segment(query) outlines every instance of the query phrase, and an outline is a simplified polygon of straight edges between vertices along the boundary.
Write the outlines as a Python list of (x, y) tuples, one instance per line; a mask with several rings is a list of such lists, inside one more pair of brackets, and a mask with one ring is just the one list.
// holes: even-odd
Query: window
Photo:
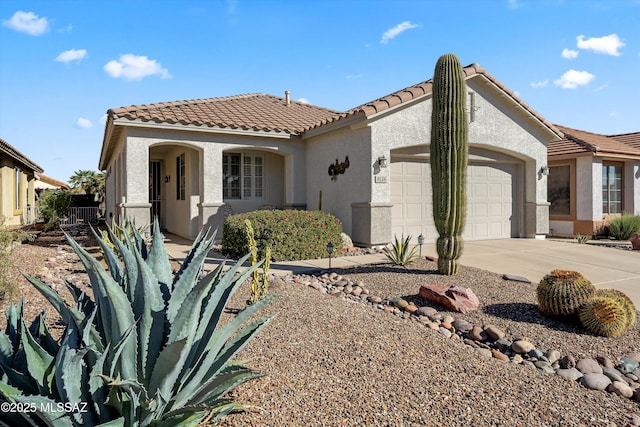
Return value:
[(571, 169), (570, 165), (562, 165), (558, 166), (553, 166), (549, 167), (549, 174), (547, 182), (547, 198), (550, 204), (549, 211), (549, 215), (571, 215)]
[(177, 177), (176, 184), (176, 190), (177, 200), (185, 200), (186, 196), (186, 185), (185, 162), (185, 154), (183, 153), (176, 158), (176, 173)]
[(602, 190), (603, 210), (603, 214), (621, 214), (623, 209), (622, 202), (622, 165), (608, 164), (603, 164), (602, 173)]
[(22, 208), (21, 201), (21, 181), (22, 173), (20, 168), (16, 168), (15, 171), (15, 210), (19, 212)]
[(223, 156), (223, 199), (232, 199), (257, 200), (264, 199), (264, 156), (258, 155), (235, 153), (225, 153)]

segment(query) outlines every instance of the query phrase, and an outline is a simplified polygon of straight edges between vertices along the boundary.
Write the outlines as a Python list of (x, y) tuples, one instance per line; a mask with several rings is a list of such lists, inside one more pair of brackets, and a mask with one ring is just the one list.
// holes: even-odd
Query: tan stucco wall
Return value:
[(0, 159), (0, 217), (4, 217), (4, 225), (20, 225), (35, 218), (27, 218), (28, 207), (33, 207), (35, 203), (34, 177), (33, 173), (28, 173), (21, 167), (20, 180), (20, 209), (16, 210), (16, 167), (20, 167), (20, 165), (16, 165), (11, 158), (5, 157)]

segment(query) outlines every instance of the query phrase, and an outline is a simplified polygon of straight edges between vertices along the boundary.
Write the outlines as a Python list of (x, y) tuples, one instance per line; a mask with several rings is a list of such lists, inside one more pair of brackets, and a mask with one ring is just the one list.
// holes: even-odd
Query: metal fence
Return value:
[(94, 225), (98, 223), (99, 213), (99, 207), (72, 207), (67, 210), (67, 214), (60, 219), (60, 224), (63, 225), (90, 224)]

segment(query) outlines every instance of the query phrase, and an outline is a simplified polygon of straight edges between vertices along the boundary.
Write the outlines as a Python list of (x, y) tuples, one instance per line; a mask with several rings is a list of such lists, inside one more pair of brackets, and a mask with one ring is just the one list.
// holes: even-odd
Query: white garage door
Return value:
[[(467, 191), (467, 216), (465, 230), (462, 237), (466, 240), (478, 240), (508, 238), (515, 234), (514, 200), (513, 191), (515, 187), (516, 166), (511, 164), (479, 164), (470, 163), (468, 168)], [(396, 237), (412, 235), (414, 241), (421, 232), (428, 241), (435, 241), (438, 235), (433, 222), (431, 191), (431, 177), (429, 160), (392, 159), (391, 170), (392, 232)]]

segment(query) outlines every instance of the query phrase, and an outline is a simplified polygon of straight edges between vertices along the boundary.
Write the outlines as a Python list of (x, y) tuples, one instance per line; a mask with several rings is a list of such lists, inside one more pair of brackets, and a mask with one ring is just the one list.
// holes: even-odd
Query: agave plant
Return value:
[(397, 265), (404, 266), (414, 262), (417, 256), (416, 251), (416, 247), (411, 248), (410, 241), (412, 236), (408, 235), (405, 239), (403, 235), (399, 241), (396, 235), (394, 238), (394, 242), (390, 248), (385, 246), (384, 250), (385, 256), (392, 262)]
[(0, 425), (95, 426), (192, 426), (209, 416), (214, 422), (242, 405), (224, 396), (234, 387), (262, 375), (232, 359), (272, 318), (264, 317), (245, 325), (248, 319), (274, 298), (268, 297), (242, 310), (230, 321), (220, 324), (221, 315), (230, 297), (260, 264), (239, 273), (239, 267), (247, 260), (246, 256), (223, 274), (223, 265), (203, 277), (203, 264), (214, 240), (205, 233), (198, 236), (179, 271), (173, 276), (158, 225), (155, 221), (152, 244), (148, 250), (139, 231), (121, 240), (111, 233), (111, 241), (117, 246), (117, 253), (100, 239), (108, 270), (68, 236), (68, 241), (86, 268), (93, 292), (93, 300), (69, 281), (67, 286), (75, 300), (75, 305), (68, 305), (58, 293), (34, 277), (26, 277), (47, 299), (59, 313), (67, 326), (63, 337), (58, 344), (52, 337), (41, 314), (28, 328), (23, 319), (22, 302), (6, 310), (8, 328), (0, 334), (0, 402), (34, 409), (17, 413), (0, 413)]

